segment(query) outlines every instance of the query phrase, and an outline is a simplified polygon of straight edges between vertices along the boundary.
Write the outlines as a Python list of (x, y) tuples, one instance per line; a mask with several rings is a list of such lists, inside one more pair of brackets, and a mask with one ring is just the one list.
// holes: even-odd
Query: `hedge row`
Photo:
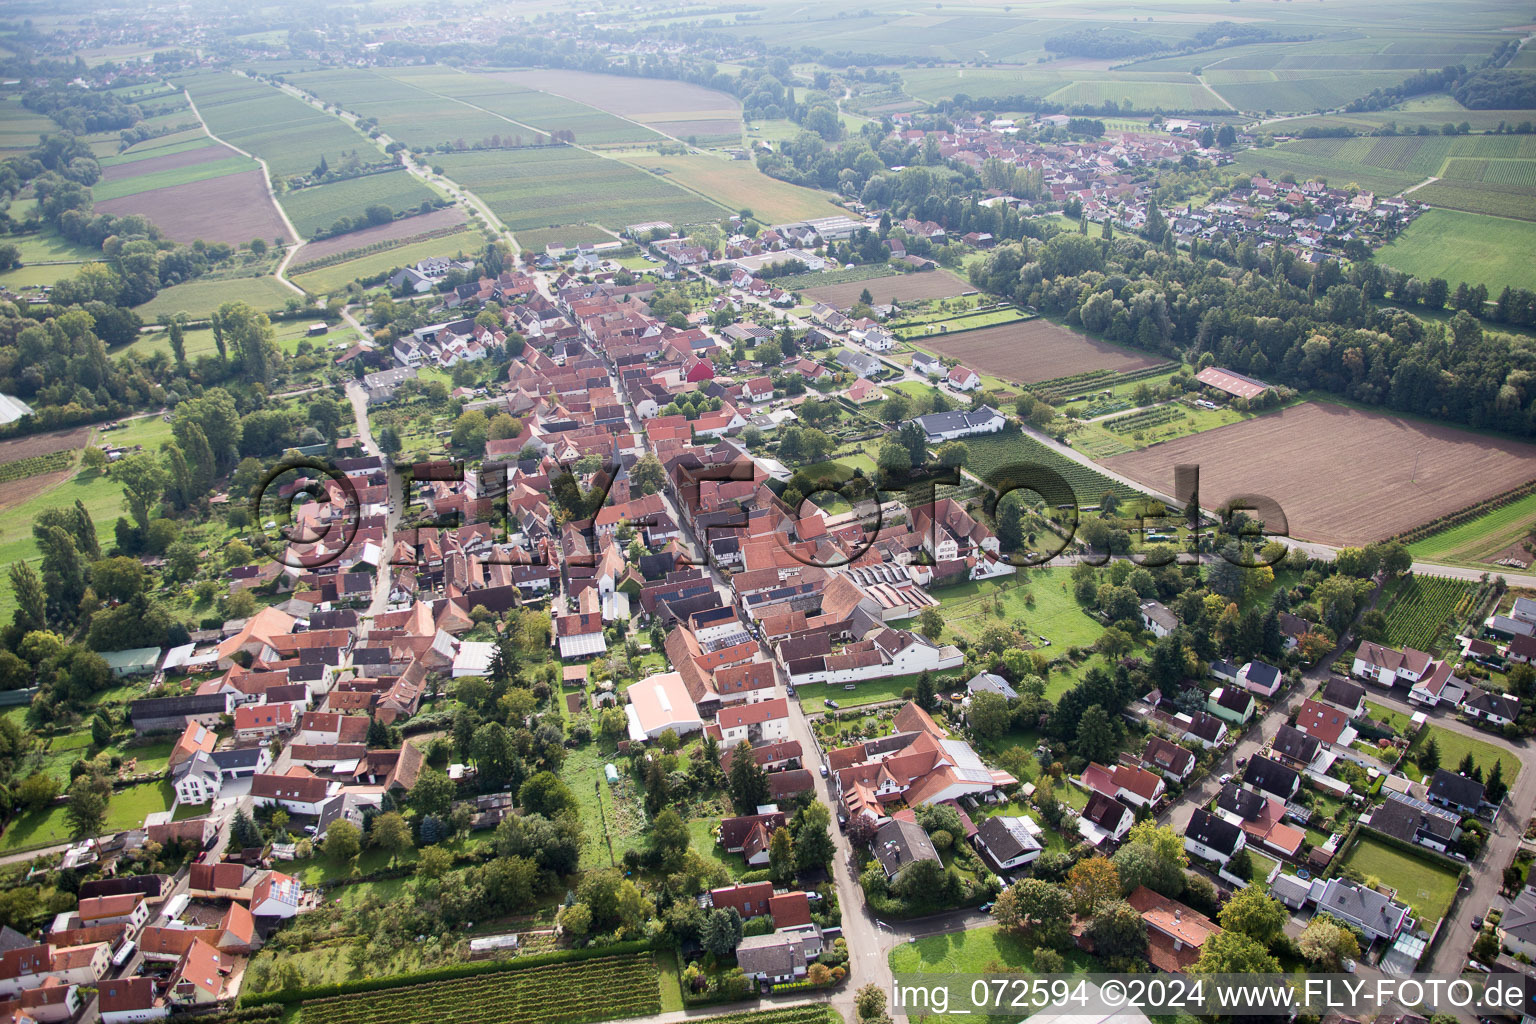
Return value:
[(417, 984), (527, 969), (549, 964), (582, 961), (650, 950), (653, 946), (647, 941), (637, 940), (604, 946), (526, 955), (507, 960), (480, 961), (374, 979), (367, 979), (250, 995), (241, 994), (239, 1006), (259, 1006), (274, 1003), (288, 1005), (302, 1001), (364, 992), (383, 991)]

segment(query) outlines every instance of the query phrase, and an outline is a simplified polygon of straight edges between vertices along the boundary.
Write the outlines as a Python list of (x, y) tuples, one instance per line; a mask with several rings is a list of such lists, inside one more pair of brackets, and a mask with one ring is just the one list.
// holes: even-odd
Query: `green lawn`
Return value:
[[(901, 676), (863, 681), (851, 684), (837, 684), (813, 683), (797, 687), (796, 694), (804, 710), (811, 713), (825, 709), (824, 699), (830, 699), (845, 708), (903, 699), (905, 689), (915, 687), (918, 673)], [(933, 674), (932, 678), (936, 687), (942, 689), (946, 680), (961, 679), (963, 672), (952, 670)]]
[[(173, 799), (173, 792), (169, 781), (144, 783), (114, 792), (109, 804), (103, 834), (109, 834), (142, 826), (145, 817), (152, 812), (168, 810)], [(24, 813), (14, 820), (0, 837), (0, 851), (11, 852), (64, 843), (70, 840), (70, 828), (65, 816), (65, 806), (57, 805), (41, 811)]]
[(749, 869), (740, 853), (727, 853), (716, 841), (713, 830), (719, 823), (718, 819), (694, 819), (687, 822), (692, 848), (707, 860), (713, 860), (726, 868), (733, 878), (738, 878)]
[[(966, 1021), (1018, 1021), (1019, 1013), (991, 1017), (954, 1013), (955, 1009), (969, 1006), (971, 979), (967, 975), (993, 975), (1005, 971), (1027, 976), (1032, 971), (1035, 942), (1022, 936), (1003, 932), (997, 925), (925, 937), (897, 946), (888, 953), (889, 965), (900, 983), (904, 975), (958, 975), (963, 976), (944, 983), (949, 990), (949, 1014), (924, 1012), (925, 1007), (909, 1005), (905, 1008), (910, 1017), (938, 1024), (959, 1024)], [(1094, 957), (1073, 948), (1064, 953), (1066, 973), (1085, 973), (1096, 968)]]
[(1417, 765), (1410, 765), (1414, 754), (1433, 736), (1439, 749), (1441, 766), (1453, 772), (1466, 755), (1470, 753), (1475, 763), (1483, 770), (1485, 777), (1496, 761), (1502, 763), (1504, 783), (1512, 787), (1521, 770), (1521, 762), (1516, 754), (1486, 741), (1428, 724), (1413, 740), (1405, 766), (1411, 776), (1417, 772)]
[[(1045, 653), (1053, 657), (1072, 646), (1087, 646), (1096, 641), (1104, 627), (1080, 608), (1072, 594), (1070, 567), (1050, 567), (1022, 570), (1022, 583), (1017, 576), (947, 587), (932, 592), (942, 601), (947, 628), (973, 639), (989, 625), (1004, 624), (1043, 636), (1051, 642)], [(1002, 593), (1004, 614), (1000, 620), (986, 610), (992, 595)]]
[(1424, 929), (1431, 929), (1448, 911), (1457, 889), (1458, 874), (1451, 868), (1387, 845), (1362, 834), (1350, 848), (1341, 866), (1356, 870), (1365, 878), (1396, 888), (1399, 899), (1411, 907)]

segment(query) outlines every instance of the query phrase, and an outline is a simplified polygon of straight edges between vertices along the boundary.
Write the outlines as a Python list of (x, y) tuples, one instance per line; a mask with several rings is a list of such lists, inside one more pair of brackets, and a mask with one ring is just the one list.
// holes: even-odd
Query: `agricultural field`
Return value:
[(120, 162), (110, 157), (103, 161), (103, 179), (91, 189), (93, 196), (99, 203), (147, 192), (259, 169), (259, 164), (210, 139), (208, 145), (148, 158), (132, 158)]
[(393, 221), (389, 223), (323, 239), (306, 242), (296, 255), (290, 271), (312, 262), (362, 250), (377, 244), (407, 241), (432, 232), (442, 231), (466, 224), (467, 216), (461, 207), (453, 206)]
[(552, 1019), (577, 1023), (659, 1013), (659, 976), (649, 953), (493, 971), (454, 980), (428, 982), (399, 988), (303, 1001), (302, 1018), (328, 1024), (370, 1024), (378, 1020), (395, 1024), (435, 1024), (446, 1017), (465, 1024), (531, 1024)]
[(297, 294), (280, 284), (273, 276), (226, 279), (200, 279), (166, 288), (148, 302), (135, 308), (136, 312), (147, 321), (152, 322), (162, 315), (184, 311), (195, 318), (204, 317), (224, 303), (242, 301), (261, 311), (280, 309)]
[(640, 221), (663, 220), (678, 226), (720, 219), (724, 209), (617, 160), (607, 160), (567, 145), (509, 151), (455, 153), (435, 158), (447, 175), (482, 198), (496, 215), (513, 230), (595, 222), (615, 230)]
[(1527, 560), (1531, 557), (1519, 545), (1536, 525), (1536, 494), (1525, 496), (1466, 522), (1435, 533), (1409, 545), (1409, 550), (1415, 559), (1445, 562), (1478, 563), (1490, 565), (1510, 553)]
[[(583, 244), (594, 244), (613, 241), (614, 235), (600, 226), (585, 224), (573, 224), (554, 228), (536, 228), (518, 232), (515, 239), (522, 248), (538, 251), (554, 246), (561, 248), (570, 248)], [(638, 261), (639, 269), (649, 269), (653, 265), (637, 257), (628, 257)]]
[(403, 168), (286, 192), (279, 194), (279, 201), (300, 235), (308, 236), (329, 228), (341, 217), (360, 220), (368, 207), (381, 204), (397, 214), (417, 209), (437, 199), (436, 193)]
[(324, 156), (331, 165), (339, 164), (344, 153), (357, 152), (366, 163), (382, 158), (370, 140), (341, 120), (323, 112), (267, 84), (230, 73), (209, 73), (179, 78), (176, 83), (188, 89), (211, 134), (264, 160), (276, 180), (309, 173)]
[(1052, 380), (1068, 374), (1091, 370), (1138, 371), (1164, 362), (1161, 358), (1099, 341), (1044, 319), (1032, 320), (944, 336), (932, 335), (922, 339), (920, 346), (942, 357), (954, 359), (973, 370), (1025, 384)]
[(644, 124), (674, 138), (696, 137), (701, 147), (716, 141), (739, 145), (742, 135), (742, 102), (732, 95), (670, 78), (645, 78), (639, 81), (626, 75), (603, 75), (592, 72), (542, 68), (537, 71), (485, 72), (485, 76), (583, 103)]
[(775, 224), (833, 215), (840, 211), (830, 203), (831, 194), (788, 183), (761, 173), (752, 162), (698, 154), (662, 156), (651, 152), (624, 157), (629, 162), (647, 173), (658, 173), (668, 181), (734, 211), (750, 209), (756, 218), (766, 223)]
[(265, 176), (257, 166), (250, 170), (142, 192), (94, 204), (96, 212), (118, 215), (137, 213), (146, 216), (168, 237), (179, 242), (190, 243), (199, 240), (240, 244), (255, 238), (292, 240), (288, 228), (270, 197)]
[(1430, 653), (1443, 653), (1455, 639), (1447, 630), (1453, 630), (1457, 621), (1470, 612), (1476, 588), (1464, 581), (1415, 574), (1402, 583), (1386, 611), (1386, 642), (1393, 647), (1409, 647)]
[(314, 295), (327, 294), (343, 287), (353, 280), (372, 277), (431, 257), (474, 253), (483, 250), (486, 236), (476, 230), (467, 228), (451, 234), (410, 242), (329, 265), (289, 275), (294, 283)]
[[(1536, 197), (1536, 136), (1451, 135), (1299, 140), (1273, 148), (1245, 150), (1237, 155), (1237, 167), (1272, 175), (1290, 172), (1299, 180), (1322, 178), (1337, 186), (1355, 183), (1363, 189), (1394, 194), (1434, 176), (1444, 179), (1413, 191), (1414, 199), (1432, 205), (1526, 219), (1536, 219), (1531, 200)], [(1444, 118), (1460, 120), (1449, 112)]]
[(1406, 77), (1404, 73), (1355, 73), (1253, 70), (1230, 70), (1221, 67), (1205, 71), (1202, 77), (1211, 90), (1238, 109), (1257, 113), (1267, 111), (1300, 111), (1329, 109), (1368, 94), (1375, 89), (1396, 86)]
[[(1104, 466), (1154, 488), (1171, 488), (1175, 464), (1200, 464), (1203, 506), (1213, 508), (1238, 495), (1265, 494), (1280, 503), (1292, 537), (1337, 544), (1362, 544), (1381, 539), (1502, 492), (1536, 476), (1536, 447), (1418, 420), (1314, 400), (1253, 419), (1104, 460)], [(1349, 461), (1336, 457), (1340, 450), (1352, 452)]]
[(1355, 870), (1364, 878), (1396, 889), (1398, 898), (1412, 908), (1422, 927), (1429, 930), (1449, 911), (1459, 880), (1459, 873), (1445, 861), (1433, 861), (1427, 856), (1418, 856), (1388, 845), (1362, 832), (1351, 845), (1342, 862), (1342, 868)]
[[(1522, 288), (1531, 284), (1530, 254), (1536, 251), (1536, 222), (1432, 208), (1421, 215), (1393, 241), (1376, 252), (1376, 260), (1382, 264), (1424, 279), (1439, 277), (1451, 283), (1485, 284), (1494, 297), (1505, 287)], [(1536, 161), (1528, 166), (1536, 173)]]
[(0, 99), (0, 159), (20, 155), (37, 146), (41, 134), (56, 132), (59, 127), (51, 118), (34, 112), (23, 106), (19, 98), (5, 97)]
[(1118, 79), (1090, 79), (1074, 81), (1046, 95), (1044, 100), (1070, 107), (1080, 105), (1099, 106), (1113, 101), (1126, 111), (1221, 111), (1229, 106), (1223, 98), (1190, 76), (1176, 76), (1186, 80), (1164, 81), (1130, 81)]
[(527, 71), (487, 72), (486, 77), (555, 95), (644, 124), (661, 134), (703, 145), (740, 145), (742, 120), (740, 101), (726, 93), (676, 80), (631, 77), (561, 69), (540, 69)]
[(483, 111), (500, 121), (499, 133), (518, 128), (535, 132), (570, 131), (578, 145), (597, 146), (659, 142), (659, 134), (642, 125), (559, 95), (515, 84), (498, 76), (467, 73), (442, 66), (392, 69), (379, 73), (413, 90), (439, 97), (472, 112)]
[(976, 290), (970, 283), (945, 269), (925, 272), (907, 273), (873, 282), (866, 278), (822, 286), (800, 287), (806, 301), (823, 302), (840, 309), (845, 309), (857, 302), (861, 293), (867, 288), (877, 303), (895, 302), (899, 304), (958, 296)]

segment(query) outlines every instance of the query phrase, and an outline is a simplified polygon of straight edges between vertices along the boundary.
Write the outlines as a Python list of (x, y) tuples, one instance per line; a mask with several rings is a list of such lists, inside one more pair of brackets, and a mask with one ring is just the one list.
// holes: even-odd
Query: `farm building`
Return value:
[(1271, 388), (1269, 384), (1233, 371), (1215, 367), (1208, 367), (1197, 374), (1195, 379), (1205, 386), (1218, 390), (1237, 398), (1251, 399), (1260, 395)]

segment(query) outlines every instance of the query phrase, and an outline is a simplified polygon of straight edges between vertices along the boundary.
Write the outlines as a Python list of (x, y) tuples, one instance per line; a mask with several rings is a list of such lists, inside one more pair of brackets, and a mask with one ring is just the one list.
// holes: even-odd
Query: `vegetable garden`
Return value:
[(649, 953), (491, 972), (458, 979), (303, 1001), (303, 1019), (336, 1024), (433, 1024), (444, 1019), (460, 1024), (536, 1024), (553, 1019), (571, 1024), (653, 1014), (660, 1011), (659, 977)]
[(1106, 429), (1116, 433), (1129, 433), (1182, 419), (1186, 416), (1184, 410), (1176, 405), (1163, 405), (1106, 421), (1103, 425)]
[(8, 483), (18, 480), (60, 471), (69, 468), (76, 452), (72, 449), (65, 449), (42, 455), (32, 456), (0, 464), (0, 483)]
[(1447, 578), (1414, 574), (1404, 581), (1387, 611), (1386, 642), (1395, 647), (1406, 646), (1432, 653), (1445, 636), (1447, 625), (1468, 614), (1476, 600), (1474, 589), (1466, 582)]

